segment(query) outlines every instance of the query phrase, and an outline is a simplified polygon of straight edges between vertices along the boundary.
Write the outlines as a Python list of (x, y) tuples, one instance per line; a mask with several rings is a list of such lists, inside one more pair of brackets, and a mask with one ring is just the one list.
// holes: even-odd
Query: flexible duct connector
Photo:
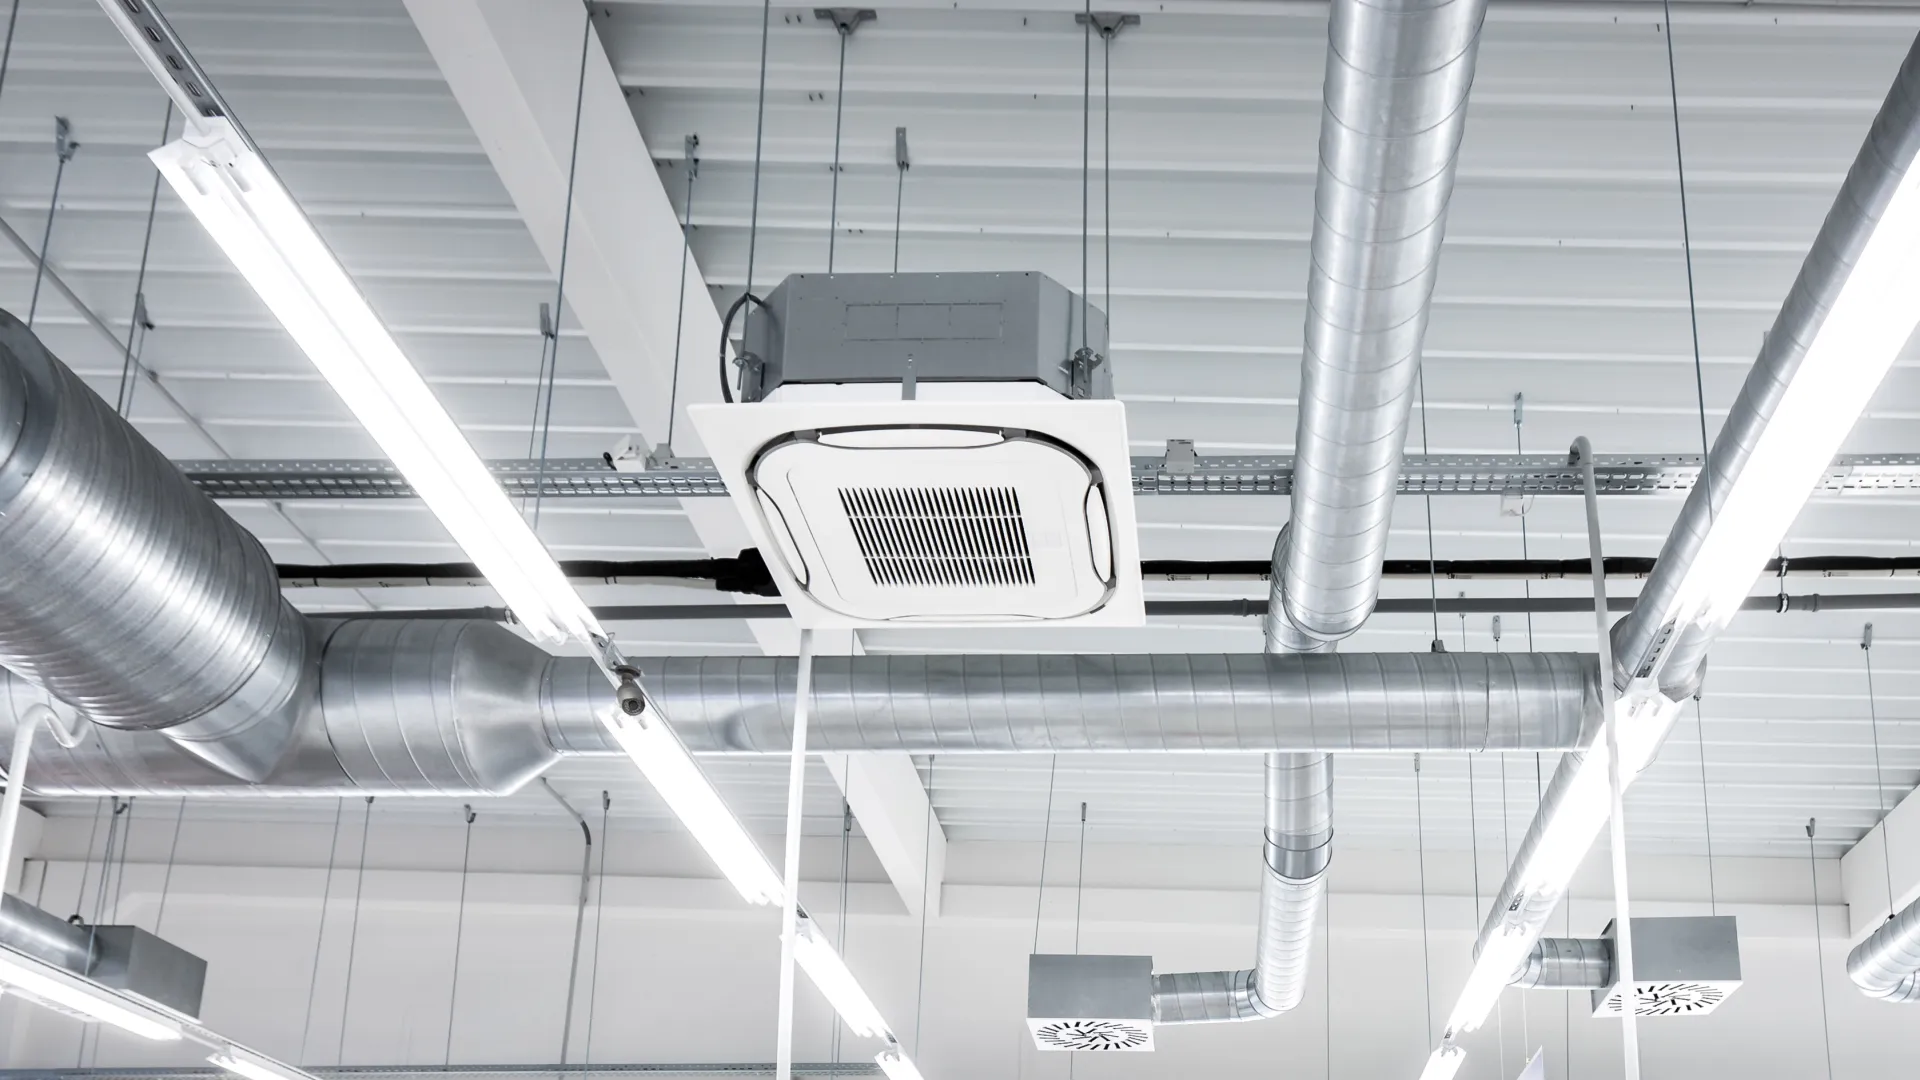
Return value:
[(1277, 545), (1267, 633), (1294, 651), (1310, 651), (1351, 634), (1365, 622), (1375, 602), (1424, 336), (1486, 0), (1335, 0), (1331, 9), (1290, 520)]
[(1660, 672), (1661, 689), (1673, 700), (1684, 700), (1697, 685), (1708, 648), (1724, 625), (1677, 627), (1660, 622), (1695, 562), (1713, 522), (1741, 476), (1764, 429), (1771, 422), (1811, 345), (1889, 203), (1920, 156), (1920, 38), (1915, 38), (1887, 96), (1714, 443), (1701, 481), (1692, 488), (1632, 611), (1616, 625), (1612, 636), (1616, 684), (1624, 688), (1632, 677), (1650, 675), (1664, 652), (1671, 652)]
[(1520, 988), (1569, 990), (1606, 988), (1612, 984), (1613, 962), (1612, 942), (1603, 939), (1541, 938), (1510, 983)]
[(1849, 978), (1868, 996), (1895, 1003), (1920, 1003), (1920, 900), (1906, 907), (1850, 952), (1846, 965)]
[[(1599, 716), (1599, 672), (1595, 657), (1572, 654), (1421, 654), (1370, 655), (968, 656), (817, 657), (808, 745), (819, 752), (891, 750), (921, 753), (1113, 752), (1552, 751), (1575, 746)], [(253, 785), (194, 760), (159, 733), (101, 729), (77, 747), (37, 746), (28, 784), (36, 795), (342, 796), (361, 793), (478, 796), (509, 794), (564, 756), (621, 754), (600, 723), (613, 691), (591, 660), (551, 657), (495, 624), (476, 621), (345, 620), (315, 623), (322, 653), (320, 687), (280, 765), (263, 784)], [(690, 748), (699, 753), (787, 754), (797, 666), (793, 657), (680, 657), (637, 662), (648, 692)], [(43, 695), (22, 679), (0, 680), (0, 741)]]
[(158, 729), (183, 748), (241, 779), (264, 780), (288, 748), (313, 674), (306, 620), (281, 597), (275, 565), (255, 538), (217, 507), (12, 316), (0, 311), (0, 663), (67, 702), (97, 724), (116, 729)]

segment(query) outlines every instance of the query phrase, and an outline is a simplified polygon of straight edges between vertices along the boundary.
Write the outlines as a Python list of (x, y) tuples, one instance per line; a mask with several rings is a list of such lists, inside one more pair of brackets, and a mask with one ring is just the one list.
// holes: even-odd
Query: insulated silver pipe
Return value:
[(99, 726), (131, 730), (158, 729), (187, 751), (244, 780), (264, 780), (288, 748), (313, 674), (306, 620), (280, 594), (276, 568), (258, 540), (221, 510), (9, 314), (0, 311), (0, 663), (70, 704)]
[(1330, 19), (1290, 518), (1277, 543), (1267, 635), (1295, 651), (1310, 651), (1350, 635), (1365, 622), (1374, 605), (1418, 372), (1429, 299), (1435, 280), (1486, 0), (1334, 0)]
[(1880, 1000), (1899, 1003), (1920, 1003), (1920, 900), (1906, 907), (1850, 952), (1846, 964), (1848, 976), (1863, 993)]
[(1611, 941), (1602, 939), (1543, 938), (1537, 942), (1522, 967), (1514, 976), (1511, 985), (1528, 989), (1600, 989), (1611, 985), (1613, 970), (1613, 950)]
[[(1573, 654), (1417, 654), (1090, 656), (877, 656), (816, 658), (809, 743), (819, 752), (886, 750), (931, 753), (1113, 752), (1548, 751), (1574, 747), (1598, 718), (1599, 668), (1593, 657)], [(122, 795), (238, 797), (379, 795), (491, 796), (515, 792), (564, 756), (619, 754), (599, 722), (613, 692), (589, 659), (551, 657), (495, 624), (347, 620), (319, 625), (323, 652), (320, 694), (300, 723), (293, 748), (264, 784), (251, 785), (184, 754), (159, 733), (98, 729), (80, 746), (38, 745), (27, 789), (42, 797)], [(796, 660), (770, 657), (683, 657), (638, 662), (649, 693), (692, 750), (702, 753), (785, 754), (795, 689)], [(0, 677), (0, 741), (42, 694), (23, 680)]]

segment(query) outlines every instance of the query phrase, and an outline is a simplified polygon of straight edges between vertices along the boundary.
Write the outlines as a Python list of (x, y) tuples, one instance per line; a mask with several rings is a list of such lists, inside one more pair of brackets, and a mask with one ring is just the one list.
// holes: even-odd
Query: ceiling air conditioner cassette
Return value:
[(1041, 274), (795, 275), (776, 288), (746, 324), (742, 403), (692, 406), (688, 411), (799, 625), (821, 629), (912, 625), (1139, 625), (1144, 618), (1124, 405), (1113, 399), (1105, 358), (1081, 342), (1104, 339), (1104, 315)]

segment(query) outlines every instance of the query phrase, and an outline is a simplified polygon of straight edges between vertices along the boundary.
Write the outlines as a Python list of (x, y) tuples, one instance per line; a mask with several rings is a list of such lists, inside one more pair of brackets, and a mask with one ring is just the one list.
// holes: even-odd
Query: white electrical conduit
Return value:
[(812, 673), (814, 645), (812, 630), (802, 629), (799, 642), (798, 691), (795, 697), (783, 867), (784, 877), (775, 1080), (790, 1080), (792, 1064), (792, 1016), (794, 1000), (794, 976), (798, 912), (797, 898), (806, 757), (807, 720), (811, 702)]
[[(1602, 679), (1604, 739), (1607, 751), (1610, 804), (1610, 841), (1615, 909), (1614, 963), (1623, 994), (1621, 1016), (1626, 1080), (1640, 1080), (1640, 1060), (1637, 1021), (1638, 996), (1633, 980), (1632, 927), (1629, 910), (1622, 766), (1618, 733), (1619, 717), (1615, 705), (1616, 691), (1611, 679)], [(1612, 670), (1610, 632), (1593, 455), (1589, 441), (1583, 436), (1576, 438), (1570, 450), (1570, 463), (1579, 466), (1583, 477), (1588, 536), (1593, 575), (1597, 644), (1603, 673)]]
[(46, 704), (34, 704), (26, 709), (14, 731), (4, 796), (0, 801), (0, 887), (11, 870), (22, 800), (26, 787), (25, 780), (32, 744), (39, 728), (44, 725), (62, 747), (69, 749), (77, 747), (86, 734), (87, 727), (84, 720), (77, 720), (73, 729), (64, 726), (55, 712)]

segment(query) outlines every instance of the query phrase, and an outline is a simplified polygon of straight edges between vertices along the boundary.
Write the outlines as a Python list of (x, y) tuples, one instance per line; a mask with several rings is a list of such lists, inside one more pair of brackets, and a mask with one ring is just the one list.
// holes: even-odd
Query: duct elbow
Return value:
[(1892, 1003), (1920, 1003), (1920, 900), (1900, 911), (1850, 952), (1845, 964), (1850, 980), (1867, 996)]

